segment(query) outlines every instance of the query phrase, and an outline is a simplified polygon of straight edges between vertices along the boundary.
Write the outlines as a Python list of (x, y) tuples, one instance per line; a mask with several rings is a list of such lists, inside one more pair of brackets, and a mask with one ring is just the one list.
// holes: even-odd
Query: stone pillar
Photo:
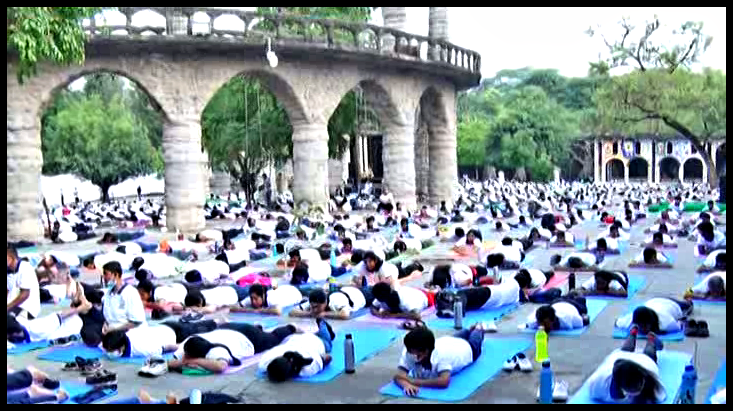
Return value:
[[(437, 40), (448, 40), (448, 28), (447, 7), (429, 7), (429, 25), (428, 36)], [(436, 47), (429, 49), (429, 58), (432, 60), (440, 60), (442, 47)]]
[(24, 240), (29, 241), (37, 241), (43, 238), (43, 227), (38, 217), (44, 213), (42, 207), (42, 201), (40, 194), (40, 183), (42, 164), (41, 140), (40, 135), (41, 128), (40, 121), (34, 112), (18, 113), (8, 105), (7, 130), (7, 174), (6, 178), (7, 190), (7, 241), (14, 241)]
[(598, 141), (594, 139), (593, 144), (593, 151), (592, 149), (593, 157), (594, 182), (599, 182), (600, 180), (600, 172), (598, 162)]
[(601, 168), (601, 182), (604, 183), (607, 181), (606, 171), (607, 167), (607, 165), (605, 159), (605, 155), (603, 159), (602, 157)]
[(429, 175), (429, 135), (426, 122), (422, 118), (422, 116), (417, 116), (417, 126), (415, 134), (415, 162), (416, 184), (416, 195), (424, 200), (428, 198), (429, 191), (428, 187)]
[(647, 170), (648, 184), (652, 184), (653, 182), (653, 164), (651, 160), (647, 159)]
[(629, 167), (629, 163), (627, 162), (623, 162), (624, 168), (624, 183), (628, 184), (629, 182), (629, 174), (630, 172)]
[(505, 176), (504, 172), (500, 170), (497, 174), (497, 178), (499, 183), (502, 184), (505, 182)]
[(328, 194), (328, 133), (326, 124), (312, 123), (293, 124), (293, 167), (294, 179), (292, 191), (296, 208), (304, 201), (311, 205), (320, 206), (326, 212), (329, 197)]
[(407, 210), (413, 211), (416, 209), (415, 168), (414, 128), (411, 124), (406, 126), (388, 126), (383, 140), (384, 176), (384, 181), (389, 190), (393, 194), (395, 201), (400, 203)]
[(703, 162), (701, 157), (700, 160), (702, 164), (702, 179), (703, 183), (707, 183), (708, 181), (708, 168), (705, 163), (704, 160)]
[[(405, 7), (382, 7), (383, 23), (385, 27), (403, 31), (405, 30), (407, 16)], [(383, 41), (383, 46), (382, 50), (388, 52), (394, 52), (395, 38), (390, 34), (386, 34), (382, 37)]]
[(554, 167), (553, 172), (553, 174), (554, 182), (559, 183), (560, 181), (560, 170), (558, 167)]
[(205, 199), (206, 174), (204, 170), (207, 161), (201, 150), (201, 126), (198, 119), (188, 118), (176, 118), (163, 125), (163, 151), (165, 162), (165, 183), (166, 223), (169, 230), (180, 230), (185, 233), (192, 233), (203, 229), (205, 222), (203, 210)]
[(222, 195), (226, 196), (231, 190), (232, 182), (230, 174), (226, 172), (221, 172), (217, 171), (212, 173), (209, 182), (210, 188), (212, 193), (216, 195)]
[(655, 163), (655, 168), (654, 172), (655, 180), (657, 183), (661, 183), (661, 173), (660, 166), (661, 160), (657, 160), (656, 165)]
[(457, 178), (457, 144), (455, 131), (451, 132), (446, 124), (435, 124), (431, 130), (431, 135), (429, 143), (430, 153), (429, 188), (430, 204), (439, 205), (441, 201), (446, 201), (448, 208), (452, 207), (453, 195), (453, 185)]

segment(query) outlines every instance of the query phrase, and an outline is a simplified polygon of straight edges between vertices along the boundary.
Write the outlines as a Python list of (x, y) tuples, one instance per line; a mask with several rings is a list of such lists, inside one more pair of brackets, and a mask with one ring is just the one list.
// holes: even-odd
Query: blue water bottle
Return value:
[(682, 378), (682, 382), (674, 403), (677, 404), (695, 404), (695, 397), (697, 381), (698, 377), (694, 365), (691, 363), (686, 366)]
[(552, 404), (553, 384), (553, 373), (550, 366), (550, 361), (549, 360), (542, 362), (542, 368), (540, 374), (540, 404)]

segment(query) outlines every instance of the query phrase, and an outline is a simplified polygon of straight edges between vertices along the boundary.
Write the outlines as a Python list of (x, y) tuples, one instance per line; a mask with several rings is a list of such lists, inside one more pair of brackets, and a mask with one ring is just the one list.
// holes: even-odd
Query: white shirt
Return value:
[(399, 363), (399, 367), (407, 372), (411, 377), (419, 379), (428, 379), (437, 378), (441, 372), (449, 371), (452, 375), (456, 374), (473, 362), (473, 356), (471, 348), (468, 342), (464, 339), (451, 336), (444, 336), (436, 339), (434, 348), (430, 356), (431, 369), (426, 369), (416, 362), (414, 358), (408, 354), (407, 349), (404, 347)]
[(168, 302), (173, 302), (183, 304), (186, 296), (188, 292), (187, 288), (183, 284), (175, 283), (170, 284), (158, 286), (153, 289), (153, 298), (155, 302), (165, 301)]
[(718, 271), (709, 274), (702, 279), (699, 283), (692, 287), (692, 291), (696, 293), (708, 293), (708, 283), (712, 277), (720, 277), (723, 281), (723, 286), (725, 291), (726, 272), (722, 271)]
[[(667, 298), (653, 298), (642, 304), (656, 312), (659, 319), (659, 328), (661, 332), (668, 333), (673, 333), (680, 330), (680, 325), (678, 321), (683, 315), (681, 308), (677, 303)], [(631, 325), (632, 321), (633, 311), (616, 320), (615, 327), (622, 329), (628, 329)]]
[(620, 400), (616, 400), (611, 397), (611, 388), (614, 364), (619, 359), (624, 359), (629, 360), (637, 364), (649, 372), (657, 382), (657, 389), (655, 392), (657, 402), (662, 403), (666, 398), (666, 391), (659, 377), (659, 369), (657, 364), (649, 357), (642, 353), (624, 351), (617, 349), (611, 353), (588, 379), (590, 395), (592, 399), (608, 403), (620, 403), (629, 404), (633, 402), (631, 397)]
[(592, 266), (596, 264), (596, 256), (593, 254), (585, 252), (572, 252), (563, 258), (558, 265), (563, 266), (567, 266), (567, 262), (571, 257), (575, 257), (580, 258), (583, 263), (587, 266)]
[(300, 249), (299, 252), (301, 260), (309, 265), (313, 261), (322, 261), (320, 254), (317, 249)]
[(517, 281), (512, 278), (508, 279), (504, 279), (500, 284), (490, 285), (488, 286), (491, 291), (490, 299), (480, 308), (483, 309), (492, 309), (518, 303), (519, 301), (519, 297), (520, 287)]
[(456, 263), (451, 264), (449, 272), (451, 277), (453, 286), (459, 286), (465, 284), (470, 284), (473, 279), (473, 272), (469, 266), (465, 264)]
[(55, 339), (79, 334), (83, 325), (82, 319), (76, 314), (61, 320), (59, 314), (53, 313), (33, 320), (29, 320), (24, 317), (17, 317), (17, 322), (26, 329), (31, 342), (52, 340)]
[(312, 283), (323, 282), (329, 278), (331, 274), (331, 267), (329, 261), (324, 261), (319, 259), (317, 260), (311, 260), (307, 262), (308, 268), (308, 283)]
[(218, 260), (210, 260), (206, 261), (193, 262), (186, 264), (183, 271), (188, 272), (193, 270), (197, 270), (201, 273), (202, 280), (209, 282), (214, 282), (223, 277), (229, 275), (229, 266), (228, 264)]
[(490, 251), (490, 254), (503, 254), (506, 262), (512, 262), (519, 263), (521, 260), (521, 254), (519, 249), (513, 246), (507, 246), (500, 244)]
[[(203, 338), (213, 344), (222, 344), (229, 348), (234, 358), (241, 360), (255, 355), (254, 347), (250, 340), (240, 332), (226, 329), (218, 329), (207, 333), (197, 334), (196, 336)], [(222, 347), (214, 347), (206, 354), (205, 358), (212, 360), (224, 360), (232, 365), (232, 358), (227, 350)], [(173, 356), (177, 359), (182, 359), (184, 354), (184, 347), (188, 338), (179, 345)]]
[(123, 242), (117, 247), (124, 246), (125, 250), (124, 254), (128, 255), (135, 256), (142, 254), (142, 249), (139, 244), (132, 242)]
[[(408, 250), (421, 251), (422, 249), (422, 245), (421, 241), (415, 238), (402, 238), (401, 240), (405, 243), (406, 247)], [(392, 247), (393, 249), (394, 244), (393, 242)]]
[(547, 278), (545, 274), (541, 270), (530, 268), (526, 269), (530, 275), (531, 279), (531, 283), (529, 288), (539, 288), (544, 286), (547, 282)]
[(223, 286), (219, 286), (214, 288), (201, 290), (201, 293), (206, 301), (206, 305), (227, 306), (239, 303), (237, 292), (232, 286), (225, 285)]
[[(280, 308), (292, 306), (301, 302), (303, 297), (300, 291), (295, 287), (291, 285), (282, 285), (275, 289), (266, 291), (267, 308)], [(251, 299), (252, 298), (248, 297), (242, 301), (242, 306), (252, 308)]]
[[(662, 234), (662, 240), (663, 244), (676, 244), (676, 243), (670, 236), (666, 234)], [(646, 241), (646, 244), (651, 244), (653, 243), (654, 235), (647, 237)]]
[(8, 292), (7, 299), (7, 303), (11, 302), (20, 294), (21, 290), (30, 290), (27, 299), (18, 306), (34, 317), (38, 316), (40, 312), (40, 296), (38, 280), (34, 268), (26, 261), (21, 261), (19, 265), (16, 273), (8, 274), (7, 279), (7, 288)]
[(250, 261), (250, 254), (249, 250), (236, 248), (232, 250), (223, 250), (223, 251), (227, 258), (228, 264), (232, 265), (240, 263), (243, 261)]
[(123, 284), (121, 291), (109, 291), (103, 298), (103, 315), (110, 328), (116, 328), (130, 322), (146, 324), (146, 317), (143, 304), (139, 295), (135, 288), (131, 286)]
[[(396, 290), (400, 299), (400, 308), (401, 312), (405, 313), (413, 311), (421, 312), (428, 307), (428, 299), (424, 292), (418, 289), (410, 287), (401, 287)], [(389, 309), (387, 305), (375, 299), (372, 304), (375, 308), (387, 310)]]
[[(565, 233), (565, 242), (572, 243), (574, 242), (574, 237), (572, 233), (566, 232)], [(557, 236), (553, 236), (550, 241), (552, 242), (556, 242), (558, 241)]]
[(721, 232), (716, 230), (714, 233), (714, 237), (712, 241), (707, 241), (703, 238), (701, 234), (698, 233), (697, 245), (703, 245), (707, 248), (715, 248), (727, 245), (726, 244), (726, 237)]
[(173, 329), (165, 325), (151, 325), (133, 328), (125, 333), (130, 343), (130, 357), (144, 357), (159, 356), (163, 354), (163, 347), (177, 344), (176, 335)]
[(398, 271), (396, 266), (385, 261), (377, 272), (371, 273), (367, 270), (364, 260), (355, 266), (354, 271), (356, 276), (366, 276), (367, 280), (367, 285), (372, 286), (379, 282), (390, 282), (391, 277), (396, 280), (398, 277)]
[(169, 256), (163, 253), (156, 253), (154, 254), (146, 254), (142, 257), (144, 262), (140, 269), (146, 269), (150, 271), (155, 278), (166, 278), (174, 276), (178, 274), (177, 268), (182, 265), (180, 260), (174, 257)]
[(307, 377), (312, 376), (320, 372), (324, 368), (322, 356), (326, 354), (325, 347), (322, 340), (314, 334), (310, 333), (294, 334), (289, 336), (279, 345), (263, 353), (258, 366), (258, 370), (266, 374), (267, 368), (272, 361), (289, 351), (296, 352), (306, 359), (313, 359), (312, 363), (302, 368), (299, 375), (301, 377)]
[(722, 253), (723, 254), (725, 254), (726, 250), (716, 250), (707, 255), (702, 265), (707, 268), (711, 268), (715, 267), (716, 261), (717, 256)]
[[(645, 263), (644, 259), (643, 250), (642, 249), (636, 256), (632, 258), (631, 263), (636, 264), (643, 264)], [(660, 250), (656, 250), (656, 254), (658, 262), (661, 263), (667, 263), (668, 259)]]
[[(550, 305), (555, 310), (555, 314), (558, 319), (560, 330), (570, 330), (583, 328), (583, 319), (575, 306), (567, 302), (559, 302)], [(536, 309), (528, 318), (527, 324), (528, 328), (536, 329), (538, 325), (536, 319)]]
[[(596, 291), (596, 287), (595, 274), (589, 278), (589, 279), (582, 283), (581, 288), (587, 290), (592, 291)], [(609, 289), (616, 291), (622, 291), (625, 289), (622, 285), (618, 280), (614, 278), (609, 284)]]
[[(346, 286), (341, 288), (338, 292), (330, 293), (328, 299), (328, 306), (331, 311), (336, 312), (343, 311), (349, 313), (357, 311), (365, 307), (366, 301), (362, 292), (357, 288), (349, 286)], [(353, 308), (349, 303), (349, 298), (353, 304)]]
[[(461, 247), (462, 246), (466, 246), (467, 244), (467, 240), (465, 236), (464, 236), (455, 243), (455, 246)], [(473, 242), (470, 245), (475, 248), (479, 249), (482, 245), (481, 241), (477, 238), (475, 238)]]
[(120, 264), (123, 271), (129, 269), (134, 258), (134, 256), (120, 253), (114, 251), (107, 253), (98, 255), (94, 257), (94, 263), (98, 270), (102, 271), (104, 265), (110, 262), (116, 261)]

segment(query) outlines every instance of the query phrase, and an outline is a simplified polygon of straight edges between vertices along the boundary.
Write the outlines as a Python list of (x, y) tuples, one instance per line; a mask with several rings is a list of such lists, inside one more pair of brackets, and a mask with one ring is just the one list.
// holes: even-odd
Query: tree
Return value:
[(81, 24), (81, 19), (90, 18), (103, 9), (98, 7), (7, 7), (7, 47), (18, 52), (19, 62), (17, 69), (18, 82), (22, 83), (27, 78), (35, 74), (38, 63), (45, 60), (64, 65), (84, 63), (84, 55), (85, 36)]
[(72, 173), (80, 175), (101, 187), (104, 202), (109, 200), (108, 188), (131, 177), (150, 173), (162, 167), (162, 158), (159, 151), (152, 146), (147, 130), (140, 120), (135, 117), (118, 94), (106, 102), (98, 94), (87, 97), (76, 93), (64, 98), (66, 106), (45, 117), (42, 142), (42, 148), (44, 157), (43, 172), (49, 174)]
[(468, 119), (459, 123), (457, 129), (457, 153), (459, 166), (465, 166), (477, 168), (483, 167), (486, 161), (486, 143), (490, 128), (489, 120), (479, 117)]
[[(652, 38), (662, 26), (656, 17), (645, 23), (643, 33), (638, 33), (635, 24), (624, 18), (620, 23), (620, 39), (610, 42), (603, 36), (603, 40), (610, 53), (610, 57), (590, 65), (591, 72), (607, 76), (614, 67), (629, 67), (633, 71), (621, 76), (611, 77), (607, 84), (596, 94), (595, 99), (601, 121), (607, 126), (628, 130), (643, 123), (658, 122), (690, 141), (702, 158), (708, 170), (708, 181), (711, 186), (717, 185), (717, 173), (710, 155), (704, 148), (704, 141), (710, 137), (725, 135), (725, 75), (720, 72), (706, 69), (700, 74), (689, 70), (711, 44), (713, 38), (703, 34), (703, 22), (687, 22), (671, 33), (677, 38), (665, 44), (657, 42)], [(596, 34), (595, 30), (589, 29), (588, 34), (592, 36)]]

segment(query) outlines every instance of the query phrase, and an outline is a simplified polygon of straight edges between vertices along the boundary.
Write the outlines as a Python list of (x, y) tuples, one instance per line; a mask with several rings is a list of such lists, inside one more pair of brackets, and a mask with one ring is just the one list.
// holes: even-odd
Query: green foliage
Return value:
[(280, 7), (258, 7), (257, 12), (260, 14), (277, 14), (279, 11), (293, 15), (323, 19), (334, 19), (353, 22), (365, 22), (369, 20), (372, 12), (377, 7)]
[(19, 64), (17, 68), (17, 76), (20, 83), (30, 76), (35, 74), (38, 63), (45, 60), (60, 64), (81, 64), (84, 60), (84, 49), (85, 35), (80, 24), (82, 19), (92, 17), (103, 9), (98, 7), (7, 7), (7, 46), (17, 51), (19, 58)]
[(486, 142), (490, 129), (490, 124), (487, 119), (479, 117), (467, 119), (459, 123), (457, 129), (457, 154), (460, 166), (482, 167), (485, 163), (486, 159)]
[(102, 188), (103, 198), (107, 201), (109, 187), (131, 177), (151, 173), (162, 165), (160, 153), (152, 145), (146, 127), (131, 111), (121, 95), (117, 95), (108, 100), (104, 100), (98, 95), (85, 96), (80, 93), (68, 93), (72, 95), (61, 98), (65, 107), (56, 110), (45, 118), (43, 132), (42, 147), (44, 159), (43, 172), (49, 174), (72, 173), (83, 176)]
[(339, 159), (349, 146), (349, 142), (341, 136), (345, 135), (349, 135), (352, 139), (356, 134), (358, 111), (361, 108), (358, 102), (358, 95), (353, 89), (344, 96), (329, 120), (328, 126), (329, 142), (329, 157)]

